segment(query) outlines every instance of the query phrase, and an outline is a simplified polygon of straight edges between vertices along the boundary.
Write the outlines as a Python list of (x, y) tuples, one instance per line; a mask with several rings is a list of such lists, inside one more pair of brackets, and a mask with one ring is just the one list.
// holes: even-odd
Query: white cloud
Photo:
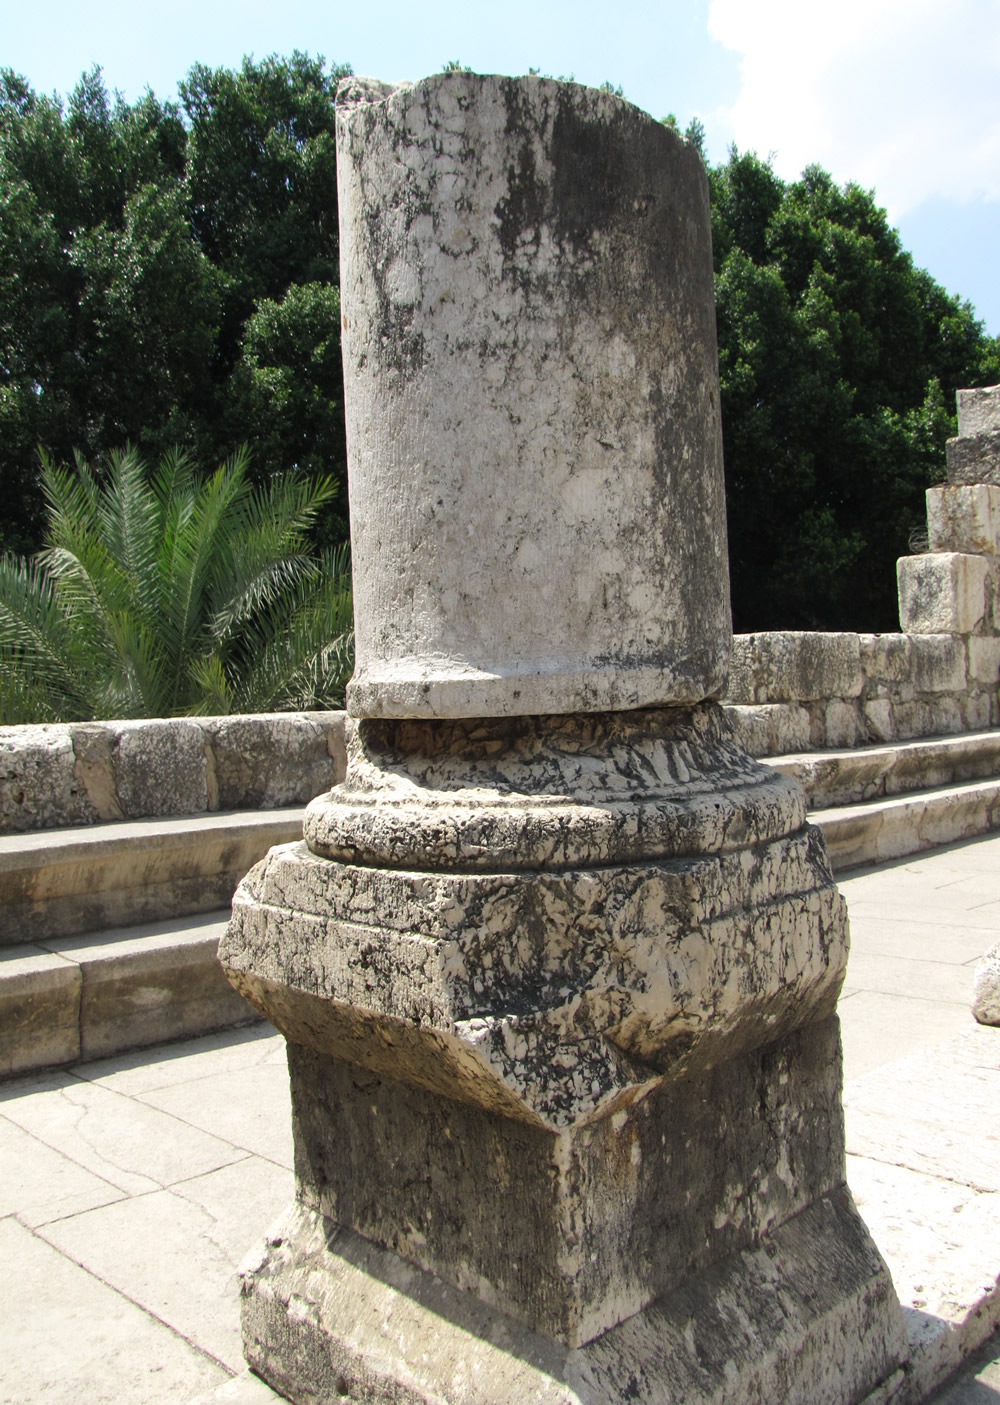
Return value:
[(833, 5), (820, 5), (808, 0), (710, 0), (709, 31), (712, 37), (741, 55), (742, 89), (734, 105), (719, 114), (739, 148), (774, 154), (776, 171), (790, 179), (811, 161), (826, 167), (837, 179), (872, 187), (894, 220), (933, 196), (956, 202), (1000, 199), (1000, 7), (995, 0), (839, 0)]

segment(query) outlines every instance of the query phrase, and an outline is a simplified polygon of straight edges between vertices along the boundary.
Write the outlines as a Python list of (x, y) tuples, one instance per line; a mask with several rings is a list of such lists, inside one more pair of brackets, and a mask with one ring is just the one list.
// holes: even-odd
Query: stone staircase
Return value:
[(0, 836), (0, 1077), (48, 1066), (98, 1058), (131, 1048), (235, 1025), (258, 1017), (226, 981), (216, 955), (235, 884), (270, 847), (301, 837), (302, 807), (126, 821)]
[[(114, 1054), (127, 1049), (203, 1033), (255, 1019), (254, 1011), (228, 986), (215, 955), (236, 882), (269, 847), (300, 838), (303, 807), (207, 813), (0, 835), (0, 1077)], [(835, 871), (889, 859), (1000, 828), (1000, 729), (842, 750), (823, 750), (768, 758), (769, 765), (802, 781), (809, 797), (812, 820), (823, 828)]]
[(766, 759), (775, 769), (801, 780), (809, 798), (810, 819), (822, 828), (835, 872), (903, 856), (1000, 828), (1000, 729), (951, 736), (922, 738), (866, 747), (785, 755)]

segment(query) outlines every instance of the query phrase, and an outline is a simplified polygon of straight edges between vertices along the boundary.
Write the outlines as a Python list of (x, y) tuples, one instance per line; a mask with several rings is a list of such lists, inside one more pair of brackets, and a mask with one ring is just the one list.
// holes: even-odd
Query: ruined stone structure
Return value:
[(308, 807), (304, 842), (275, 849), (241, 884), (220, 955), (235, 985), (286, 1034), (292, 1086), (297, 1199), (244, 1276), (244, 1347), (251, 1366), (290, 1398), (462, 1402), (858, 1401), (892, 1396), (906, 1347), (892, 1283), (845, 1186), (836, 1001), (847, 959), (846, 914), (799, 786), (749, 758), (720, 705), (730, 639), (707, 187), (700, 159), (678, 137), (614, 96), (549, 81), (446, 74), (400, 90), (349, 79), (338, 117), (343, 316), (359, 643), (346, 781)]
[[(905, 574), (916, 582), (915, 594), (923, 611), (943, 616), (953, 633), (966, 633), (971, 654), (973, 647), (983, 655), (983, 668), (995, 692), (1000, 658), (1000, 386), (957, 391), (958, 435), (947, 444), (948, 484), (928, 492), (928, 527), (932, 555), (916, 558), (924, 569), (905, 568)], [(972, 1010), (981, 1023), (1000, 1024), (1000, 946), (993, 946), (977, 967)], [(901, 561), (900, 588), (901, 617), (904, 609), (903, 566)]]

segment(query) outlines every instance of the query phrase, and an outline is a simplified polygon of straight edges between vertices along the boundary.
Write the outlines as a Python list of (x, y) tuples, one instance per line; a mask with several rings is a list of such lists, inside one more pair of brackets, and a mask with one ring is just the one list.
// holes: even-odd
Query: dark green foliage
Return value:
[[(180, 87), (180, 104), (161, 104), (150, 92), (133, 105), (109, 97), (98, 69), (84, 76), (66, 104), (34, 94), (23, 78), (0, 72), (0, 476), (6, 511), (0, 525), (0, 547), (24, 553), (39, 546), (43, 524), (37, 447), (66, 462), (77, 452), (98, 460), (128, 442), (156, 457), (177, 445), (210, 462), (226, 458), (265, 423), (267, 433), (251, 446), (251, 476), (259, 483), (288, 468), (336, 475), (341, 486), (315, 529), (321, 540), (346, 537), (346, 480), (336, 287), (338, 276), (334, 93), (342, 70), (296, 52), (290, 59), (245, 60), (239, 72), (195, 66)], [(335, 313), (325, 328), (318, 325), (319, 311)]]
[(987, 338), (967, 305), (948, 295), (912, 263), (871, 194), (851, 185), (839, 189), (825, 172), (811, 166), (796, 183), (786, 184), (757, 155), (732, 152), (727, 163), (710, 171), (734, 625), (736, 629), (799, 628), (896, 629), (895, 559), (907, 551), (910, 534), (924, 523), (924, 490), (943, 474), (945, 438), (954, 433), (954, 391), (1000, 379), (997, 342)]
[[(334, 94), (343, 69), (295, 52), (290, 59), (245, 60), (238, 72), (195, 65), (182, 83), (177, 105), (146, 95), (133, 105), (109, 96), (97, 69), (84, 76), (66, 104), (35, 94), (21, 77), (0, 71), (0, 492), (0, 549), (28, 554), (39, 546), (45, 528), (38, 445), (59, 461), (104, 459), (128, 441), (154, 459), (177, 447), (201, 462), (219, 462), (250, 443), (249, 479), (264, 486), (288, 470), (338, 480), (310, 528), (313, 541), (327, 546), (347, 538), (346, 465), (340, 364)], [(923, 522), (923, 489), (941, 473), (957, 388), (1000, 380), (998, 349), (968, 309), (913, 265), (869, 192), (837, 185), (816, 167), (788, 185), (758, 156), (736, 153), (710, 172), (735, 627), (894, 627), (894, 561)], [(694, 118), (683, 135), (704, 155), (704, 127)]]
[(346, 546), (317, 556), (308, 546), (307, 534), (334, 488), (329, 480), (290, 473), (273, 478), (266, 488), (251, 488), (245, 455), (237, 455), (204, 479), (183, 455), (169, 452), (152, 475), (134, 450), (113, 454), (100, 474), (78, 457), (74, 472), (43, 461), (42, 480), (49, 511), (45, 550), (34, 559), (0, 555), (0, 724), (339, 707), (352, 664), (350, 577)]

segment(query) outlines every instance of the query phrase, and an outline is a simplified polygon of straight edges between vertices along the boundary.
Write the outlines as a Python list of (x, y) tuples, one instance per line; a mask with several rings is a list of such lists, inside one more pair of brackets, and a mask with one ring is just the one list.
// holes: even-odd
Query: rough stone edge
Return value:
[[(898, 1399), (907, 1348), (903, 1320), (887, 1268), (845, 1188), (824, 1198), (766, 1236), (767, 1244), (728, 1259), (584, 1347), (573, 1350), (559, 1346), (304, 1208), (293, 1205), (241, 1266), (244, 1351), (250, 1367), (279, 1391), (294, 1389), (296, 1397), (391, 1399), (402, 1405), (451, 1402), (459, 1405), (517, 1405), (529, 1398), (543, 1405), (603, 1405), (611, 1400), (713, 1402), (738, 1399), (748, 1405), (787, 1399), (888, 1401)], [(842, 1370), (854, 1371), (855, 1380), (819, 1381), (818, 1369), (839, 1341)], [(297, 1355), (295, 1382), (286, 1376), (269, 1343)], [(338, 1308), (350, 1303), (344, 1328), (339, 1330)], [(695, 1343), (693, 1323), (701, 1324), (703, 1340)], [(779, 1325), (774, 1313), (775, 1294), (782, 1303)], [(825, 1251), (838, 1261), (821, 1266)]]
[[(292, 807), (302, 805), (342, 780), (346, 770), (345, 713), (335, 711), (237, 715), (193, 719), (95, 722), (0, 728), (0, 742), (14, 758), (6, 778), (0, 772), (0, 790), (6, 790), (0, 810), (0, 835), (101, 823), (211, 812), (220, 809), (220, 774), (225, 766), (224, 739), (227, 730), (238, 728), (291, 734), (287, 746), (265, 748), (274, 765), (265, 775), (249, 773), (242, 788), (232, 782), (232, 766), (222, 795), (227, 809)], [(171, 733), (175, 727), (184, 733), (188, 758), (187, 784), (172, 794), (168, 786), (157, 798), (155, 788), (136, 784), (134, 757), (143, 751), (143, 738), (169, 762)], [(35, 753), (44, 761), (59, 756), (63, 773), (63, 801), (53, 806), (49, 770), (32, 761)], [(316, 741), (317, 729), (326, 733), (326, 755), (303, 767), (298, 756), (303, 747)], [(39, 792), (32, 795), (29, 780), (33, 766), (39, 775)], [(201, 732), (202, 759), (198, 766), (194, 728)], [(120, 753), (127, 738), (130, 761)]]

